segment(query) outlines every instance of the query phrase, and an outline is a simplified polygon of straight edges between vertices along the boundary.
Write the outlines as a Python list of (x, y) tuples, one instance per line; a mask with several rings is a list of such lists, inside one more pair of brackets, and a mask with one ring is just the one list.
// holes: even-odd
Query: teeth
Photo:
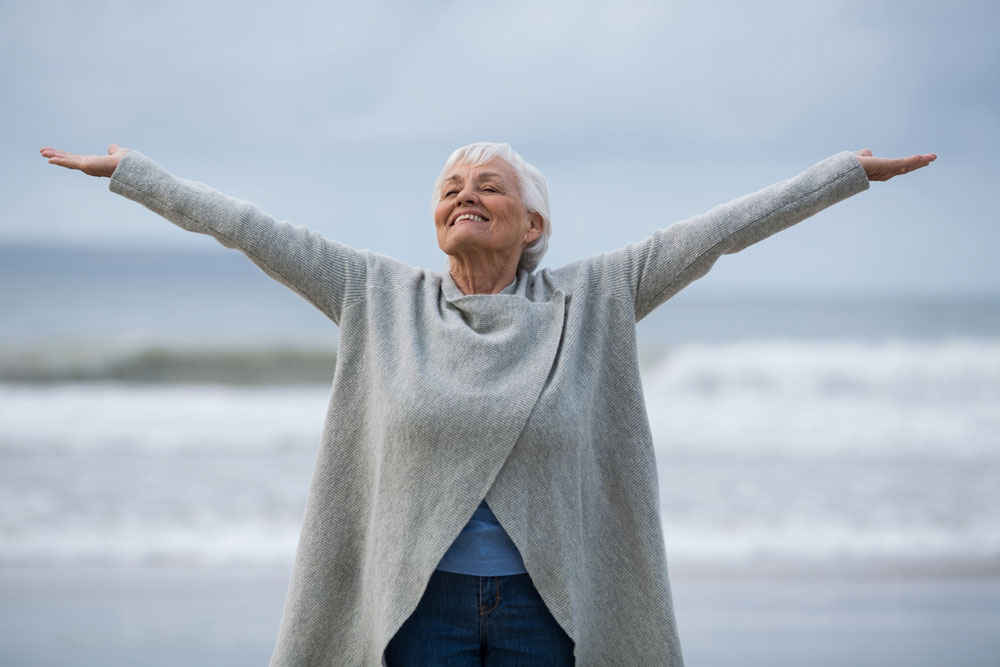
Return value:
[(486, 220), (482, 217), (471, 214), (463, 214), (458, 217), (455, 222), (468, 219), (479, 222), (485, 222)]

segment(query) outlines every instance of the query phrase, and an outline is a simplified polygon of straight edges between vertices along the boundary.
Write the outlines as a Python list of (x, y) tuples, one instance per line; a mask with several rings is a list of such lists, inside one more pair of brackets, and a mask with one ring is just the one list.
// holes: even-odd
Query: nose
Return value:
[(467, 185), (462, 188), (456, 198), (456, 201), (458, 205), (469, 203), (478, 203), (478, 196), (473, 188)]

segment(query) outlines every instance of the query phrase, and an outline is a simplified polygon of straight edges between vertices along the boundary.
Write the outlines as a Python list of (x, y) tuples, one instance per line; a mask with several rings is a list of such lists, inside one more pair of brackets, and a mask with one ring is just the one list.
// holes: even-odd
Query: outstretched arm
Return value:
[(230, 197), (200, 183), (176, 177), (142, 154), (112, 144), (106, 156), (72, 154), (50, 148), (43, 148), (40, 153), (52, 163), (96, 176), (111, 177), (110, 189), (143, 205), (187, 230), (210, 235), (227, 247), (238, 249), (269, 275), (298, 293), (338, 324), (342, 307), (351, 300), (364, 295), (368, 254), (327, 239), (305, 227), (274, 219), (249, 202)]
[(898, 159), (876, 158), (869, 149), (853, 152), (844, 151), (814, 165), (797, 176), (714, 208), (708, 212), (657, 231), (643, 241), (603, 255), (605, 270), (624, 277), (635, 308), (635, 317), (638, 321), (694, 280), (706, 274), (721, 255), (737, 252), (846, 198), (869, 188), (869, 180), (886, 180), (925, 166), (937, 158), (933, 153)]

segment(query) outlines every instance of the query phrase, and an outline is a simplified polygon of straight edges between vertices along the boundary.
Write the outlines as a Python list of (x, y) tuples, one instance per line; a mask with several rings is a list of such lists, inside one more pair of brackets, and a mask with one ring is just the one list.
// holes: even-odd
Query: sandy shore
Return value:
[(931, 563), (907, 565), (857, 566), (834, 569), (812, 566), (776, 565), (737, 568), (671, 567), (675, 610), (688, 666), (853, 667), (942, 667), (992, 667), (1000, 663), (1000, 567)]
[[(688, 666), (763, 665), (772, 666), (905, 666), (993, 667), (1000, 655), (1000, 567), (940, 564), (873, 566), (842, 568), (779, 565), (726, 567), (671, 564), (675, 610)], [(106, 667), (179, 665), (216, 667), (266, 665), (275, 641), (290, 569), (123, 567), (7, 568), (0, 569), (0, 664), (23, 667), (100, 665)]]

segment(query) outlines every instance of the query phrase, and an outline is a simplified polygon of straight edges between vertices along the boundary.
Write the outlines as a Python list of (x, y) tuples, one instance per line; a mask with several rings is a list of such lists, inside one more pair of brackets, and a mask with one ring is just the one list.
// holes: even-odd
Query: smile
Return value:
[(480, 216), (466, 213), (459, 216), (450, 224), (454, 225), (463, 221), (486, 222), (486, 219)]

